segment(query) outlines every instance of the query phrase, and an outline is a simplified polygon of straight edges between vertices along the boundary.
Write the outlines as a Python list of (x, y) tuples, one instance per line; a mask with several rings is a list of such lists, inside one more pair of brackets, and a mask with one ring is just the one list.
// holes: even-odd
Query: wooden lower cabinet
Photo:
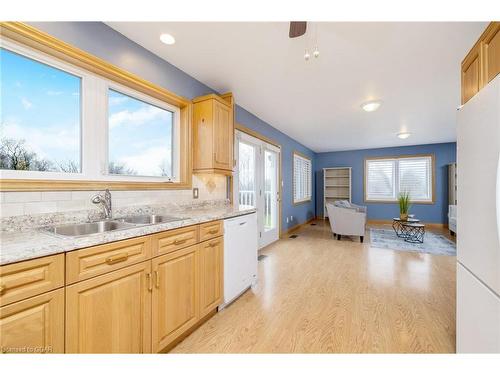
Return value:
[(0, 348), (3, 353), (64, 353), (64, 289), (61, 288), (56, 290), (17, 302), (0, 308)]
[(198, 253), (199, 245), (195, 245), (154, 259), (152, 265), (154, 283), (152, 305), (152, 351), (156, 353), (164, 348), (189, 329), (198, 321), (199, 315), (199, 276)]
[(132, 266), (68, 286), (66, 290), (66, 352), (71, 353), (151, 353), (151, 291), (153, 286), (151, 276), (151, 262), (147, 261)]
[(200, 244), (199, 254), (200, 272), (200, 318), (203, 317), (212, 311), (222, 302), (223, 284), (223, 236), (215, 239), (204, 242)]

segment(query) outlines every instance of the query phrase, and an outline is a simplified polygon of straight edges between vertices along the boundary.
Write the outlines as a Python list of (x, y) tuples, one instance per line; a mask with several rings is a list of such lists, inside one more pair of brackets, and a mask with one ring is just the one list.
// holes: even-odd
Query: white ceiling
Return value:
[[(238, 104), (278, 129), (317, 152), (456, 141), (455, 122), (456, 107), (460, 104), (460, 63), (487, 23), (363, 23), (339, 22), (310, 24), (305, 36), (295, 39), (288, 39), (288, 23), (279, 22), (225, 23), (189, 22), (181, 23), (159, 22), (108, 22), (111, 27), (219, 92), (233, 91)], [(314, 46), (315, 34), (321, 57), (306, 62), (303, 57), (306, 45)], [(359, 108), (361, 103), (371, 99), (379, 99), (384, 102), (377, 112), (368, 113)], [(177, 43), (169, 47), (159, 41), (159, 35), (166, 32), (175, 36)], [(413, 135), (405, 140), (398, 139), (395, 134), (407, 130)]]

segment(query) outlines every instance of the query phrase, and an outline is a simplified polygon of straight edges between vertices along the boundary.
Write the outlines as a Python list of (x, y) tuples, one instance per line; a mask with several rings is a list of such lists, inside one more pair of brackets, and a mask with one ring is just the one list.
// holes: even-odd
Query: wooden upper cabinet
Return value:
[(77, 283), (66, 287), (66, 352), (71, 353), (151, 353), (151, 293), (152, 287), (151, 262), (147, 261)]
[(482, 48), (484, 59), (485, 82), (486, 84), (496, 77), (497, 74), (500, 73), (500, 22), (492, 22), (488, 28), (486, 29), (482, 43)]
[(152, 259), (152, 267), (154, 284), (152, 302), (152, 349), (154, 353), (162, 350), (190, 328), (197, 322), (199, 315), (198, 252), (199, 244)]
[(482, 86), (481, 85), (481, 74), (480, 51), (480, 44), (476, 44), (474, 48), (472, 49), (464, 60), (462, 64), (461, 74), (462, 92), (462, 104), (464, 104), (478, 92)]
[(494, 78), (500, 71), (500, 22), (491, 22), (479, 39), (464, 59), (461, 66), (461, 101), (463, 105), (470, 99)]
[(17, 302), (0, 308), (0, 346), (5, 353), (64, 353), (64, 289), (61, 288), (56, 290)]
[(195, 173), (199, 172), (218, 173), (230, 175), (233, 169), (233, 150), (234, 128), (234, 104), (232, 95), (226, 94), (221, 97), (213, 94), (194, 99), (193, 120), (193, 143), (194, 155), (193, 168)]

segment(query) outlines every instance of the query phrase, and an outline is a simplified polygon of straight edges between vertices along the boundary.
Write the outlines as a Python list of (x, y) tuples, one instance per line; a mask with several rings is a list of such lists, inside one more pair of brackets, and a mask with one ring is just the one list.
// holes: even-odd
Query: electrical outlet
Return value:
[(198, 199), (199, 197), (199, 189), (197, 188), (193, 188), (193, 199)]

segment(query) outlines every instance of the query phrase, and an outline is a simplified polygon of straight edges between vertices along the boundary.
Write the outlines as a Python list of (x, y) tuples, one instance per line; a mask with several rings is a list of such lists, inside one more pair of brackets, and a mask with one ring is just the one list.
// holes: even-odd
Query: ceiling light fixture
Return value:
[(371, 112), (375, 111), (381, 106), (382, 102), (379, 100), (372, 100), (374, 101), (369, 101), (362, 104), (361, 106), (363, 110), (367, 112)]
[(173, 45), (175, 42), (175, 38), (171, 35), (167, 33), (165, 33), (160, 35), (160, 40), (165, 44), (169, 45)]
[(410, 137), (411, 133), (407, 132), (402, 132), (397, 134), (397, 137), (401, 139), (408, 139), (406, 138)]

